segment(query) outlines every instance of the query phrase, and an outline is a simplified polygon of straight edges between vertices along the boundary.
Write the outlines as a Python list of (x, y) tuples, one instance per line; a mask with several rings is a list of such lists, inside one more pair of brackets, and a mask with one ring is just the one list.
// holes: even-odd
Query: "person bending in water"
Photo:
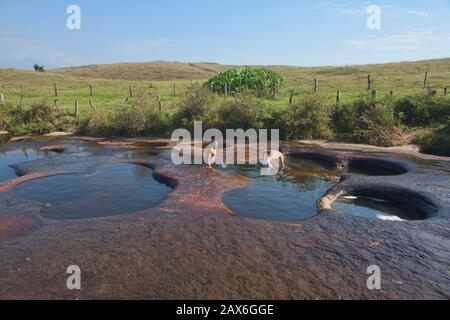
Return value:
[(280, 161), (281, 166), (281, 170), (285, 168), (285, 160), (284, 156), (281, 152), (274, 150), (270, 150), (264, 155), (262, 161), (261, 159), (261, 164), (262, 166), (272, 168), (275, 161)]
[(216, 141), (215, 140), (213, 144), (210, 148), (208, 158), (208, 167), (211, 168), (213, 167), (211, 166), (215, 163), (217, 155), (218, 142)]
[(216, 163), (218, 144), (217, 140), (216, 142), (215, 140), (212, 145), (209, 149), (208, 159), (207, 163), (209, 168), (212, 168), (214, 164), (220, 165), (223, 168), (227, 168), (227, 164), (223, 163), (222, 164)]

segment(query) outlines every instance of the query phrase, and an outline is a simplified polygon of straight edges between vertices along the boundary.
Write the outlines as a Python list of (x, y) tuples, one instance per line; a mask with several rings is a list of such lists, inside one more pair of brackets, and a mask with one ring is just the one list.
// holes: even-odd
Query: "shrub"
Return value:
[(95, 113), (84, 121), (79, 130), (81, 133), (93, 136), (144, 136), (148, 135), (159, 136), (166, 136), (170, 127), (170, 123), (168, 115), (160, 110), (153, 99), (144, 98), (146, 99), (139, 99), (128, 106), (119, 106), (112, 112), (107, 114), (100, 112)]
[(284, 132), (283, 136), (289, 139), (299, 139), (328, 138), (332, 136), (332, 133), (329, 126), (330, 124), (330, 112), (331, 108), (326, 99), (320, 95), (312, 94), (303, 97), (299, 100), (294, 102), (284, 116)]
[(427, 153), (445, 156), (450, 156), (450, 124), (447, 125), (430, 133), (419, 139), (419, 145), (422, 152)]
[(174, 123), (177, 127), (181, 127), (193, 131), (194, 121), (203, 121), (203, 127), (206, 129), (215, 127), (217, 120), (216, 99), (213, 93), (207, 89), (194, 84), (186, 91), (177, 104), (177, 111), (174, 117)]
[(413, 96), (408, 96), (401, 98), (395, 102), (394, 108), (396, 113), (397, 113), (404, 124), (411, 126), (418, 126), (428, 124), (429, 120), (429, 112), (428, 103), (430, 98), (424, 95), (417, 95)]
[(79, 132), (88, 136), (101, 137), (110, 135), (111, 131), (108, 127), (107, 119), (107, 115), (102, 112), (96, 112), (96, 113), (87, 118), (84, 122), (82, 122), (80, 127)]
[(360, 143), (365, 143), (380, 146), (392, 146), (402, 139), (403, 135), (403, 129), (399, 126), (399, 122), (390, 101), (383, 103), (377, 103), (376, 101), (363, 99), (347, 104), (338, 105), (333, 111), (331, 126), (336, 136), (342, 139)]
[(358, 121), (361, 115), (358, 110), (358, 106), (354, 103), (347, 104), (340, 104), (335, 107), (332, 113), (331, 120), (331, 127), (337, 137), (347, 139), (352, 137), (355, 129), (358, 123)]
[(1, 108), (0, 109), (0, 128), (10, 132), (13, 134), (22, 134), (29, 133), (44, 134), (52, 131), (67, 130), (72, 130), (77, 124), (78, 120), (67, 115), (67, 113), (63, 111), (50, 106), (44, 101), (43, 102), (32, 104), (30, 108), (26, 108), (19, 106), (7, 105)]
[(447, 122), (450, 118), (450, 100), (446, 97), (435, 97), (432, 101), (434, 102), (429, 105), (429, 109), (430, 123), (433, 124), (442, 124), (447, 123)]
[(283, 81), (282, 77), (276, 72), (262, 68), (247, 67), (240, 69), (232, 69), (218, 74), (209, 79), (204, 85), (215, 93), (224, 94), (225, 90), (225, 86), (227, 86), (228, 91), (237, 93), (250, 92), (254, 94), (261, 94), (264, 92), (270, 91), (274, 93), (274, 90), (282, 85)]
[(264, 114), (266, 107), (261, 100), (257, 99), (254, 95), (248, 94), (238, 94), (235, 98), (229, 99), (221, 104), (218, 112), (219, 120), (219, 126), (222, 130), (229, 129), (242, 129), (246, 130), (252, 128), (258, 129), (263, 127), (265, 114)]
[(11, 104), (4, 104), (6, 105), (0, 107), (0, 130), (4, 130), (6, 131), (13, 132), (16, 125), (22, 122), (23, 122), (25, 110), (21, 107), (19, 106), (15, 106)]
[(386, 147), (395, 145), (396, 141), (400, 139), (402, 132), (401, 128), (399, 127), (392, 108), (388, 106), (380, 104), (377, 104), (363, 112), (361, 116), (358, 118), (355, 130), (353, 134), (354, 139), (359, 142), (373, 145)]

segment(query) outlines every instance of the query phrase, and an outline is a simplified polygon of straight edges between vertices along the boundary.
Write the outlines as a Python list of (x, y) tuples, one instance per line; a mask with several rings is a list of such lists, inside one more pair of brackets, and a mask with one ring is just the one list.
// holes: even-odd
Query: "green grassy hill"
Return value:
[[(145, 95), (151, 93), (155, 96), (159, 95), (164, 103), (169, 103), (174, 99), (173, 88), (175, 83), (177, 95), (186, 90), (192, 82), (202, 82), (216, 73), (234, 67), (209, 63), (198, 63), (192, 64), (172, 62), (152, 62), (150, 63), (131, 63), (104, 65), (96, 65), (50, 70), (46, 73), (11, 69), (0, 69), (0, 92), (3, 92), (7, 102), (19, 103), (21, 95), (21, 85), (24, 98), (23, 104), (28, 105), (35, 101), (46, 99), (53, 103), (54, 98), (54, 83), (58, 88), (58, 104), (65, 108), (72, 108), (75, 98), (79, 100), (81, 108), (89, 112), (89, 83), (93, 83), (94, 93), (92, 99), (99, 109), (109, 109), (124, 102), (129, 93), (129, 85), (133, 84), (134, 96)], [(372, 88), (377, 89), (379, 97), (385, 97), (392, 90), (396, 96), (400, 96), (422, 92), (425, 71), (429, 69), (428, 86), (441, 92), (443, 88), (450, 85), (450, 59), (445, 59), (411, 62), (371, 65), (332, 67), (308, 67), (266, 66), (268, 68), (278, 72), (284, 77), (285, 83), (279, 94), (271, 103), (278, 105), (285, 105), (292, 90), (297, 97), (312, 91), (314, 78), (318, 78), (319, 92), (328, 96), (331, 100), (335, 99), (336, 91), (340, 89), (343, 102), (370, 95), (367, 89), (367, 75), (371, 74), (373, 81)]]
[[(193, 83), (202, 83), (218, 72), (240, 66), (230, 66), (208, 63), (191, 64), (170, 62), (135, 63), (87, 66), (50, 70), (44, 73), (12, 69), (0, 69), (0, 92), (4, 95), (6, 106), (0, 106), (0, 115), (5, 113), (3, 127), (15, 133), (43, 132), (58, 128), (74, 129), (87, 122), (100, 130), (95, 134), (160, 134), (162, 129), (153, 123), (153, 119), (167, 128), (175, 124), (178, 113), (173, 113), (180, 104), (180, 99), (184, 99), (182, 105), (196, 112), (202, 108), (209, 109), (216, 118), (209, 119), (216, 125), (225, 125), (226, 119), (230, 126), (240, 126), (239, 120), (252, 119), (252, 125), (259, 125), (263, 122), (267, 127), (276, 126), (283, 129), (289, 139), (308, 137), (332, 137), (381, 145), (404, 143), (421, 138), (426, 149), (448, 154), (448, 145), (447, 129), (438, 130), (449, 124), (447, 119), (450, 94), (444, 98), (444, 89), (450, 85), (450, 58), (434, 60), (371, 65), (332, 67), (305, 67), (271, 66), (265, 67), (281, 74), (285, 81), (276, 97), (264, 100), (244, 101), (216, 96), (202, 98), (201, 93), (194, 91), (188, 95), (184, 94)], [(67, 125), (55, 124), (51, 114), (65, 110), (73, 112), (76, 100), (79, 106), (79, 117), (67, 116)], [(371, 92), (368, 88), (367, 77), (370, 73), (372, 80), (372, 88), (377, 90), (379, 105), (372, 106), (373, 102), (365, 103), (363, 109), (359, 108), (360, 98), (370, 98)], [(141, 108), (128, 108), (134, 105), (142, 106), (142, 98), (146, 98), (144, 105), (162, 103), (160, 112), (143, 117)], [(153, 131), (139, 130), (135, 128), (143, 120), (147, 121)], [(318, 81), (318, 95), (309, 95), (313, 90), (314, 78)], [(395, 99), (387, 99), (387, 109), (383, 109), (384, 98), (390, 95), (392, 91)], [(337, 89), (341, 94), (341, 102), (337, 108), (335, 103)], [(424, 75), (428, 69), (428, 82), (424, 91)], [(197, 109), (197, 104), (205, 101), (211, 104)], [(27, 120), (17, 120), (17, 112), (23, 114)], [(294, 104), (289, 106), (290, 94), (294, 95)], [(408, 126), (408, 130), (402, 129), (397, 120)], [(424, 95), (431, 89), (436, 91), (435, 95)], [(34, 104), (39, 104), (41, 109), (27, 108)], [(96, 113), (90, 105), (91, 100), (97, 108)], [(90, 83), (94, 89), (90, 96)], [(130, 85), (134, 94), (130, 98)], [(426, 134), (436, 131), (436, 136)], [(391, 109), (394, 101), (396, 110)], [(224, 107), (225, 114), (219, 112)], [(233, 118), (236, 112), (241, 113)], [(17, 108), (18, 104), (25, 108)]]

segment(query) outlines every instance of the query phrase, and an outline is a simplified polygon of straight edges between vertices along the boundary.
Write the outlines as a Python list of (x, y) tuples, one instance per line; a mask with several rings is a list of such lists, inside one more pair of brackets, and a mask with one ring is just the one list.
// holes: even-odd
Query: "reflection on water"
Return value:
[(158, 155), (158, 152), (153, 149), (138, 149), (136, 150), (130, 150), (123, 152), (122, 157), (123, 158), (128, 160), (135, 159), (143, 159), (151, 157), (154, 157)]
[(408, 220), (408, 216), (397, 207), (383, 200), (363, 197), (351, 197), (346, 199), (341, 199), (333, 204), (333, 208), (341, 211), (350, 213), (357, 216), (369, 218), (374, 218), (383, 220), (388, 221), (403, 221)]
[(234, 166), (222, 170), (229, 173), (243, 175), (251, 178), (249, 186), (245, 188), (230, 191), (225, 193), (222, 200), (232, 211), (242, 216), (260, 219), (286, 221), (307, 219), (313, 216), (317, 213), (316, 201), (330, 188), (333, 186), (332, 180), (337, 179), (336, 173), (328, 171), (319, 165), (311, 161), (295, 158), (287, 157), (286, 161), (287, 167), (276, 176), (260, 176), (260, 167), (256, 166)]
[(50, 219), (72, 219), (119, 215), (140, 211), (154, 206), (160, 203), (171, 190), (171, 188), (153, 179), (153, 170), (145, 167), (132, 165), (115, 165), (117, 166), (106, 167), (94, 174), (86, 176), (73, 175), (69, 176), (56, 176), (29, 182), (14, 189), (16, 196), (46, 204), (43, 210), (43, 216)]
[(26, 148), (22, 149), (18, 149), (13, 151), (0, 152), (0, 183), (17, 177), (13, 169), (9, 167), (11, 165), (41, 159), (54, 153), (50, 152), (43, 152), (33, 149)]

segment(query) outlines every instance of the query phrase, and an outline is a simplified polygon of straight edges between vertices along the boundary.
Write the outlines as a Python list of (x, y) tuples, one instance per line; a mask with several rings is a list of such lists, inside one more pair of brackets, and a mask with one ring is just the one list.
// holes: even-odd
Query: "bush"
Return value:
[(385, 103), (378, 103), (375, 101), (362, 99), (348, 104), (338, 105), (333, 111), (331, 126), (336, 136), (342, 139), (354, 142), (370, 144), (380, 146), (392, 146), (402, 139), (403, 135), (403, 131), (400, 125), (393, 108), (389, 102)]
[(381, 104), (377, 104), (363, 112), (359, 118), (353, 135), (356, 141), (373, 145), (386, 147), (395, 145), (397, 141), (401, 139), (402, 131), (399, 126), (393, 110), (391, 107)]
[(403, 123), (410, 126), (418, 126), (425, 125), (429, 123), (429, 112), (428, 103), (430, 98), (424, 95), (417, 95), (415, 96), (408, 96), (401, 98), (395, 102), (395, 111), (399, 116)]
[(154, 101), (146, 98), (137, 100), (136, 102), (127, 106), (121, 106), (117, 108), (112, 112), (107, 114), (100, 112), (94, 114), (85, 120), (79, 130), (81, 133), (93, 136), (144, 136), (148, 135), (157, 136), (166, 136), (170, 128), (170, 123), (168, 115), (160, 110)]
[(247, 130), (252, 128), (259, 129), (264, 127), (264, 122), (266, 107), (261, 100), (257, 99), (254, 95), (248, 94), (238, 94), (235, 98), (229, 99), (221, 104), (218, 112), (219, 120), (218, 119), (219, 128), (223, 130), (228, 129), (240, 129)]
[(65, 131), (72, 130), (77, 124), (78, 120), (70, 116), (66, 112), (50, 106), (44, 101), (42, 103), (33, 103), (29, 109), (19, 106), (7, 105), (1, 108), (0, 109), (0, 129), (8, 131), (15, 135), (28, 133), (45, 134), (54, 131)]
[(102, 137), (110, 135), (111, 130), (108, 126), (108, 118), (106, 114), (102, 112), (97, 112), (83, 121), (78, 131), (82, 134), (90, 136), (98, 137)]
[(332, 132), (329, 127), (330, 123), (330, 114), (331, 108), (326, 99), (320, 95), (313, 94), (302, 97), (300, 100), (294, 102), (284, 116), (284, 131), (283, 136), (289, 139), (304, 139), (325, 138), (329, 138), (332, 136)]
[(395, 111), (404, 124), (411, 126), (424, 126), (439, 123), (445, 123), (450, 115), (450, 99), (443, 97), (439, 97), (435, 95), (416, 95), (414, 96), (407, 96), (400, 99), (395, 102)]
[(217, 118), (216, 99), (213, 93), (207, 89), (193, 84), (180, 99), (177, 105), (177, 111), (174, 117), (174, 124), (179, 128), (184, 128), (192, 131), (194, 127), (194, 121), (203, 121), (203, 129), (214, 128), (217, 123)]
[(17, 106), (14, 106), (10, 104), (4, 104), (6, 105), (0, 107), (0, 130), (4, 130), (6, 131), (13, 132), (16, 125), (22, 122), (23, 122), (25, 110), (21, 107)]
[(331, 120), (331, 127), (337, 137), (346, 139), (350, 139), (352, 138), (359, 119), (361, 115), (358, 106), (354, 103), (347, 104), (340, 104), (335, 107), (332, 113)]
[(216, 93), (224, 94), (226, 85), (228, 92), (242, 93), (247, 92), (260, 95), (266, 92), (270, 92), (274, 93), (275, 89), (280, 87), (283, 83), (283, 79), (278, 73), (262, 68), (245, 67), (241, 69), (233, 69), (222, 72), (212, 77), (205, 83), (205, 87)]
[(433, 103), (429, 105), (429, 109), (430, 121), (431, 124), (443, 124), (447, 123), (450, 118), (450, 100), (446, 97), (435, 97), (432, 101), (434, 102)]
[(447, 125), (430, 133), (419, 139), (419, 145), (422, 152), (427, 153), (445, 156), (450, 156), (450, 124)]

